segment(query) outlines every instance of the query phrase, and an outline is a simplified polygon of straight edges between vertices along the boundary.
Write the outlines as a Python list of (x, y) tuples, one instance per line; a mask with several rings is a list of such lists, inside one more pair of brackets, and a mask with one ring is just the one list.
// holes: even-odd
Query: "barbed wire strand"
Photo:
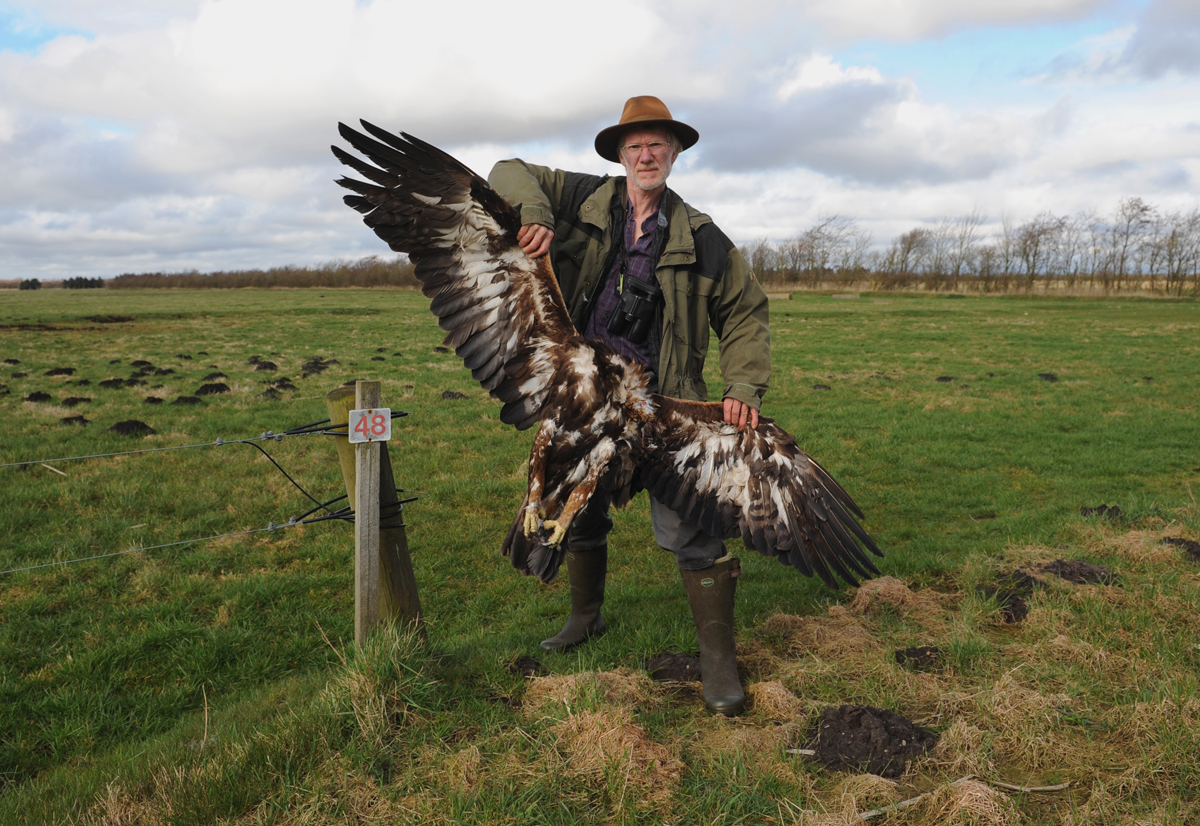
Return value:
[[(299, 517), (294, 517), (283, 523), (270, 522), (267, 527), (179, 541), (74, 559), (58, 561), (0, 571), (0, 576), (9, 574), (108, 558), (124, 555), (233, 537), (244, 536), (333, 520), (339, 520), (354, 523), (354, 512), (347, 507), (317, 517), (305, 518), (310, 514), (335, 502), (347, 498), (345, 493), (311, 509)], [(412, 496), (391, 504), (380, 510), (380, 520), (391, 517), (403, 512), (403, 505), (417, 500), (422, 496)]]
[[(348, 436), (346, 425), (318, 427), (330, 422), (329, 418), (277, 433), (269, 430), (256, 437), (232, 440), (226, 440), (219, 437), (211, 442), (150, 448), (136, 450), (32, 460), (0, 464), (0, 469), (69, 461), (123, 456), (235, 444), (252, 444), (262, 441), (281, 441), (286, 437), (318, 435)], [(391, 419), (402, 418), (409, 414), (405, 411), (392, 411)]]

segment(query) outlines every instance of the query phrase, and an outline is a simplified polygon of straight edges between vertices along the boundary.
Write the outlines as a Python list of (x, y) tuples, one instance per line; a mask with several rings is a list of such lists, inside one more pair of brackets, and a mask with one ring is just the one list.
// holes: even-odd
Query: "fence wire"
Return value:
[[(258, 443), (265, 441), (281, 441), (287, 437), (314, 435), (348, 435), (347, 425), (330, 425), (331, 420), (327, 418), (277, 433), (268, 430), (255, 437), (231, 440), (217, 439), (211, 442), (127, 451), (0, 464), (0, 468), (42, 465), (53, 471), (61, 473), (47, 463), (133, 455), (166, 451), (240, 444), (248, 444), (261, 452), (299, 491), (317, 506), (282, 523), (269, 522), (267, 527), (183, 540), (66, 560), (62, 560), (0, 571), (0, 576), (16, 573), (114, 557), (123, 555), (280, 530), (298, 526), (333, 520), (354, 523), (355, 513), (347, 506), (334, 511), (328, 507), (334, 503), (348, 498), (346, 493), (322, 503), (305, 489)], [(417, 500), (420, 496), (410, 496), (380, 509), (380, 522), (402, 516), (404, 505)], [(405, 417), (409, 413), (402, 411), (392, 411), (392, 419)], [(312, 516), (317, 510), (326, 510), (327, 514)], [(401, 523), (390, 527), (404, 527)], [(397, 493), (406, 492), (398, 488)]]

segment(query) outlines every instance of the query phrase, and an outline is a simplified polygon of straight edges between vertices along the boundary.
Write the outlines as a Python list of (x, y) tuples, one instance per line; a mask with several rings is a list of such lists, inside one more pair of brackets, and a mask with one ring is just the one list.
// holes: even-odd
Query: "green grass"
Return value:
[[(1031, 823), (1060, 823), (1068, 810), (1106, 824), (1195, 812), (1199, 780), (1200, 568), (1156, 541), (1165, 531), (1198, 540), (1200, 305), (1187, 301), (869, 296), (852, 301), (807, 293), (772, 305), (774, 381), (765, 408), (851, 491), (887, 556), (880, 568), (921, 595), (941, 595), (937, 612), (886, 606), (848, 613), (863, 645), (829, 649), (762, 626), (779, 613), (845, 630), (839, 611), (852, 594), (831, 591), (757, 555), (744, 554), (737, 609), (746, 682), (782, 684), (802, 703), (780, 727), (758, 710), (737, 724), (706, 718), (694, 695), (645, 686), (623, 699), (582, 687), (567, 706), (537, 710), (508, 664), (558, 629), (567, 607), (564, 582), (547, 588), (517, 574), (496, 553), (521, 497), (530, 435), (515, 433), (453, 355), (433, 352), (442, 337), (419, 294), (394, 290), (0, 291), (0, 358), (20, 360), (0, 371), (0, 463), (240, 438), (324, 418), (324, 393), (353, 378), (382, 379), (384, 403), (413, 415), (397, 422), (391, 450), (399, 486), (428, 495), (407, 508), (409, 540), (429, 631), (429, 644), (389, 633), (359, 656), (344, 653), (352, 632), (351, 529), (335, 522), (0, 576), (0, 822), (340, 822), (354, 818), (481, 823), (791, 821), (799, 811), (841, 810), (833, 792), (842, 778), (786, 756), (822, 704), (863, 703), (896, 709), (968, 745), (914, 766), (902, 790), (915, 793), (968, 772), (1035, 785), (1071, 779), (1071, 795), (1016, 801)], [(311, 504), (252, 447), (229, 446), (55, 464), (67, 477), (38, 466), (0, 469), (0, 570), (256, 528), (306, 511)], [(575, 653), (542, 658), (554, 675), (637, 672), (646, 655), (695, 649), (695, 634), (671, 558), (654, 546), (644, 496), (616, 518), (606, 614), (612, 631)], [(1048, 585), (1033, 596), (1027, 622), (1007, 627), (974, 588), (1002, 571), (1058, 557), (1087, 559), (1116, 569), (1122, 587)], [(268, 451), (319, 499), (342, 492), (332, 443), (315, 435), (269, 444)], [(575, 728), (585, 712), (680, 761), (675, 779), (617, 749), (592, 763)], [(928, 679), (896, 667), (892, 649), (930, 643), (946, 650), (951, 669)], [(233, 390), (196, 406), (144, 405), (144, 397), (190, 395), (216, 370)], [(175, 371), (136, 387), (100, 389), (100, 380), (129, 376), (138, 358)], [(128, 418), (147, 422), (157, 435), (125, 438), (106, 429)], [(1119, 505), (1121, 521), (1080, 517), (1080, 506)], [(266, 382), (287, 375), (297, 386), (277, 400), (262, 398)], [(301, 379), (301, 365), (315, 355), (341, 364)], [(278, 363), (277, 373), (254, 371), (251, 355)], [(70, 395), (93, 399), (69, 410), (57, 403)], [(92, 420), (84, 427), (60, 423), (73, 414)], [(22, 401), (39, 390), (52, 402)], [(43, 375), (68, 365), (74, 376)]]

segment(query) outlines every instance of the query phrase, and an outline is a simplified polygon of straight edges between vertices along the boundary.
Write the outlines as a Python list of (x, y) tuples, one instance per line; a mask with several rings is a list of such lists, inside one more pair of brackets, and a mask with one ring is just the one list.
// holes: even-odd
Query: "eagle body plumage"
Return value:
[(393, 250), (407, 253), (450, 345), (483, 388), (503, 403), (500, 419), (522, 430), (538, 425), (529, 461), (529, 482), (525, 498), (501, 549), (516, 568), (547, 583), (554, 578), (563, 558), (563, 541), (571, 523), (599, 488), (608, 492), (618, 508), (644, 488), (687, 520), (720, 538), (740, 536), (746, 544), (834, 587), (837, 576), (850, 583), (878, 572), (864, 550), (883, 555), (857, 521), (863, 515), (848, 494), (771, 419), (760, 416), (758, 428), (740, 431), (724, 422), (721, 404), (684, 401), (651, 394), (646, 370), (600, 343), (576, 333), (546, 256), (531, 260), (516, 243), (520, 215), (484, 181), (448, 154), (407, 134), (394, 135), (364, 121), (365, 135), (340, 123), (340, 133), (370, 164), (334, 146), (334, 155), (370, 182), (342, 178), (337, 183), (355, 193), (344, 199)]

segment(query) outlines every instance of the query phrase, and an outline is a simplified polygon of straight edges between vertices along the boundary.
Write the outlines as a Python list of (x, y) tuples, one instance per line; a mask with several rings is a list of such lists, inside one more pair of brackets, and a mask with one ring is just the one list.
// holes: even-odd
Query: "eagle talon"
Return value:
[(538, 505), (532, 504), (526, 507), (524, 517), (524, 534), (526, 538), (530, 538), (539, 531), (541, 522), (547, 515), (546, 511)]
[(551, 536), (546, 540), (546, 544), (550, 546), (557, 546), (562, 542), (566, 535), (570, 523), (561, 523), (556, 520), (545, 520), (543, 523), (543, 528), (548, 528), (552, 529)]

